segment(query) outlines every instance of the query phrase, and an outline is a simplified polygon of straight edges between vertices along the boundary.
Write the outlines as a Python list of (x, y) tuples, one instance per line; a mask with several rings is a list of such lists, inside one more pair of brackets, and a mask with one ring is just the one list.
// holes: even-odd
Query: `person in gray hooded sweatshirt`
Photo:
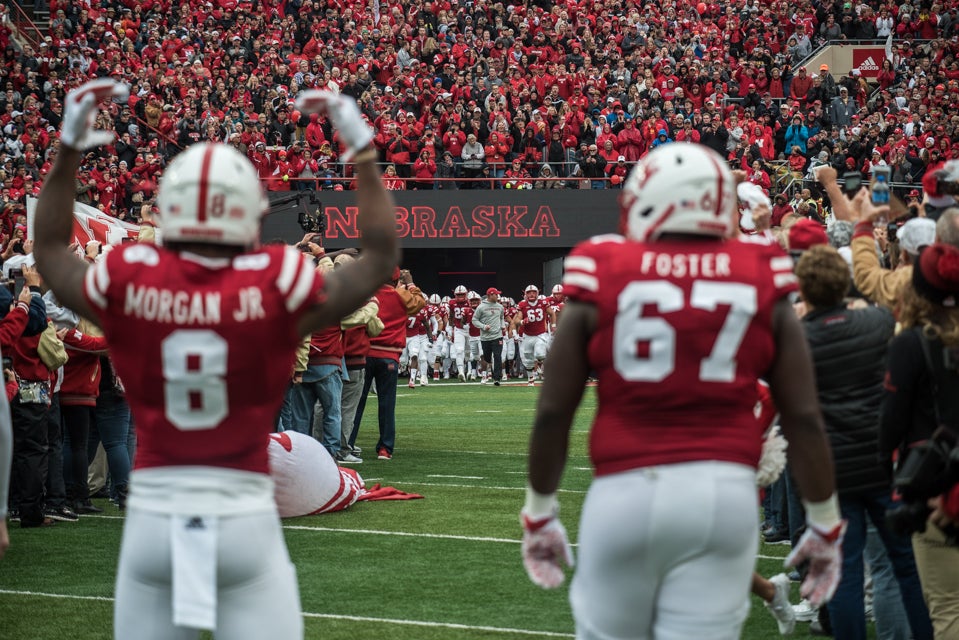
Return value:
[[(491, 286), (486, 293), (486, 298), (482, 300), (474, 312), (472, 320), (473, 325), (480, 329), (480, 337), (483, 361), (488, 365), (492, 364), (493, 369), (492, 376), (494, 386), (499, 386), (502, 373), (502, 352), (504, 331), (506, 326), (504, 307), (499, 302), (500, 291)], [(488, 378), (484, 377), (484, 382)]]
[(563, 181), (556, 179), (551, 167), (549, 164), (543, 164), (537, 179), (534, 184), (534, 189), (558, 189), (563, 187)]

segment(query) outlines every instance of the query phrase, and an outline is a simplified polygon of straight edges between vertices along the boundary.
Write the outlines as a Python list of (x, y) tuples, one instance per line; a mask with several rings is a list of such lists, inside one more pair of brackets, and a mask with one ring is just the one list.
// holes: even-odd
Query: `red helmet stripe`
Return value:
[(724, 181), (722, 168), (721, 168), (712, 154), (706, 154), (706, 156), (716, 169), (717, 187), (715, 215), (717, 219), (721, 217), (724, 204)]
[(213, 154), (216, 146), (212, 144), (208, 144), (205, 149), (201, 164), (200, 178), (198, 191), (197, 218), (198, 222), (202, 223), (206, 223), (207, 211), (208, 178)]

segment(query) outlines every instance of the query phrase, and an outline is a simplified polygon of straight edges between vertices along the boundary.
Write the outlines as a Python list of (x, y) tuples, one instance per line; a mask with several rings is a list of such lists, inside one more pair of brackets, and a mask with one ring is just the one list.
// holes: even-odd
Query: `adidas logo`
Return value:
[(202, 530), (206, 528), (202, 518), (200, 517), (192, 517), (187, 523), (185, 528), (189, 530), (193, 529), (198, 530)]
[(879, 67), (874, 60), (872, 56), (869, 56), (864, 62), (859, 65), (858, 69), (861, 71), (878, 71)]

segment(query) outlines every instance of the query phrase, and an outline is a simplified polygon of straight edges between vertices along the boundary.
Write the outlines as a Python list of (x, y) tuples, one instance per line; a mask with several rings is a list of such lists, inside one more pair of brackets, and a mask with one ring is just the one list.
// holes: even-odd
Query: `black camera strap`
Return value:
[(925, 362), (930, 379), (936, 423), (937, 426), (942, 424), (940, 408), (939, 407), (939, 388), (937, 370), (932, 360), (930, 345), (930, 339), (920, 329), (919, 334), (920, 342)]

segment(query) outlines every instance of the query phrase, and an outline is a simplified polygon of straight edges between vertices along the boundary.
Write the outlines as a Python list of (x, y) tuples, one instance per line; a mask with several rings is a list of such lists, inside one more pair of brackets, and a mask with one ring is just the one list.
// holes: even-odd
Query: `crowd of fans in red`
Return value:
[[(78, 199), (121, 217), (133, 216), (153, 197), (163, 165), (184, 146), (205, 138), (235, 144), (250, 157), (270, 190), (351, 188), (350, 165), (340, 161), (341, 146), (325, 118), (301, 116), (291, 105), (302, 88), (326, 88), (355, 97), (374, 128), (390, 188), (505, 188), (617, 187), (631, 164), (656, 145), (694, 140), (716, 149), (768, 191), (777, 178), (768, 163), (779, 160), (800, 177), (817, 161), (868, 174), (874, 162), (892, 165), (894, 183), (917, 183), (930, 163), (959, 156), (959, 22), (956, 2), (864, 0), (857, 4), (832, 0), (637, 3), (633, 0), (544, 0), (512, 4), (489, 0), (419, 0), (348, 2), (301, 0), (132, 1), (52, 2), (49, 34), (35, 46), (16, 47), (5, 32), (0, 113), (4, 214), (7, 218), (38, 190), (56, 149), (64, 92), (95, 76), (114, 76), (132, 85), (130, 100), (101, 113), (102, 126), (118, 131), (117, 143), (89, 155), (78, 180)], [(877, 88), (856, 74), (799, 65), (818, 45), (830, 41), (866, 39), (882, 42), (893, 32), (893, 59), (884, 61)]]

